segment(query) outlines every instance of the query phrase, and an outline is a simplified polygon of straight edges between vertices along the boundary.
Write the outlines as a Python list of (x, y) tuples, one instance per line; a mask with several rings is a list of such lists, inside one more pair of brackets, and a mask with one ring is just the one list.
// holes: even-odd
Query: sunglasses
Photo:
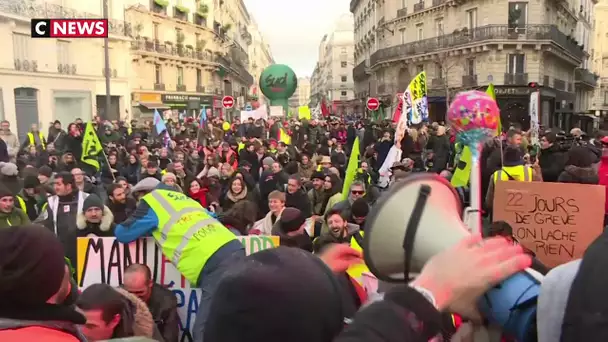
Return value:
[(350, 192), (354, 195), (362, 195), (366, 192), (364, 191), (358, 191), (354, 190)]

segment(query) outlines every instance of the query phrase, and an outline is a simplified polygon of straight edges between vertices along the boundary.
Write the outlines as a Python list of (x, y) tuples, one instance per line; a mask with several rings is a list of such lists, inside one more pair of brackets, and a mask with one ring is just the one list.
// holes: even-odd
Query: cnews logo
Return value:
[(31, 19), (31, 34), (32, 38), (108, 38), (108, 19)]

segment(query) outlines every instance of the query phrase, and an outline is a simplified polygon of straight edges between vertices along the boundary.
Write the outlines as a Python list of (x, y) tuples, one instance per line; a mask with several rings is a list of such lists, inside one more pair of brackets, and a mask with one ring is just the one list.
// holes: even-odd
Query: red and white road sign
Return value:
[(222, 106), (227, 109), (230, 109), (234, 107), (235, 103), (234, 98), (231, 96), (224, 96), (222, 100)]
[(371, 111), (375, 111), (379, 109), (379, 104), (380, 106), (379, 100), (376, 98), (368, 98), (366, 105), (367, 109)]

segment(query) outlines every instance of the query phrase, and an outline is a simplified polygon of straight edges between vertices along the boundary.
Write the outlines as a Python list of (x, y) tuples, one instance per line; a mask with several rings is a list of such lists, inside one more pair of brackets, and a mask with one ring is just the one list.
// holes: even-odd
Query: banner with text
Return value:
[[(191, 329), (193, 325), (200, 300), (200, 290), (192, 287), (188, 282), (162, 253), (160, 249), (152, 238), (138, 240), (129, 244), (121, 244), (114, 238), (87, 237), (77, 239), (77, 265), (76, 269), (78, 286), (82, 291), (91, 284), (104, 283), (114, 286), (120, 286), (123, 282), (124, 269), (134, 263), (146, 264), (150, 268), (153, 280), (171, 290), (177, 298), (181, 334), (180, 341), (192, 341)], [(247, 255), (254, 253), (258, 251), (279, 246), (279, 236), (242, 236), (238, 237), (245, 247)]]
[(603, 231), (605, 195), (605, 190), (604, 186), (566, 183), (522, 182), (512, 181), (498, 181), (496, 185), (493, 206), (493, 221), (506, 221), (511, 225), (514, 237), (523, 245), (535, 253), (537, 258), (546, 266), (553, 267), (581, 257), (587, 248)]

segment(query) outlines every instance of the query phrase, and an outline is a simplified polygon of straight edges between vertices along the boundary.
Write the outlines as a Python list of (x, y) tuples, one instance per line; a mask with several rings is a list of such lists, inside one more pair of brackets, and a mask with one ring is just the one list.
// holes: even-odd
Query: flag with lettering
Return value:
[(103, 147), (90, 121), (86, 125), (84, 136), (82, 142), (82, 152), (81, 161), (93, 167), (98, 171), (100, 170), (100, 164), (98, 160), (99, 155), (103, 154)]

